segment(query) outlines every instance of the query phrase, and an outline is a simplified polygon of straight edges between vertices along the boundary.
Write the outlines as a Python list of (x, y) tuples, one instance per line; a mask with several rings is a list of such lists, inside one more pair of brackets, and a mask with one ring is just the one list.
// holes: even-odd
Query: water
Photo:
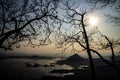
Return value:
[(71, 74), (73, 73), (61, 74), (56, 74), (48, 73), (51, 71), (55, 69), (71, 69), (73, 68), (67, 65), (55, 65), (53, 68), (52, 66), (48, 67), (41, 66), (39, 67), (28, 67), (24, 64), (27, 63), (28, 63), (28, 62), (32, 64), (37, 63), (41, 65), (50, 65), (51, 63), (55, 63), (56, 60), (58, 60), (58, 59), (44, 60), (40, 60), (24, 59), (6, 59), (4, 60), (0, 60), (0, 75), (2, 79), (7, 80), (11, 80), (9, 79), (16, 80), (36, 80), (41, 78), (42, 76), (47, 75), (51, 75), (51, 76), (53, 75), (58, 76), (62, 76)]
[[(58, 65), (46, 67), (44, 67), (44, 65), (50, 65), (51, 63), (55, 63), (58, 59), (59, 61), (58, 57), (57, 59), (51, 59), (47, 60), (49, 59), (44, 60), (46, 59), (43, 60), (39, 59), (41, 60), (36, 59), (38, 60), (32, 59), (8, 59), (0, 60), (0, 80), (38, 80), (43, 76), (47, 75), (52, 76), (63, 76), (73, 74), (75, 73), (64, 73), (66, 74), (60, 73), (48, 73), (53, 70), (64, 69), (73, 69), (73, 68), (67, 65)], [(106, 79), (110, 77), (115, 78), (117, 79), (112, 79), (115, 80), (120, 80), (118, 79), (117, 78), (118, 76), (115, 70), (112, 68), (106, 65), (106, 67), (103, 66), (103, 67), (98, 66), (96, 69), (97, 73), (98, 76), (96, 77), (101, 78), (101, 80), (105, 79), (103, 78), (106, 77)], [(41, 65), (42, 65), (42, 66), (36, 67), (27, 67), (25, 63), (30, 63), (32, 64), (37, 63)], [(90, 78), (88, 77), (89, 73), (90, 72), (86, 72), (86, 69), (84, 73), (83, 70), (80, 74), (84, 75), (81, 77), (84, 78), (82, 77), (86, 78)], [(101, 63), (97, 60), (98, 61), (94, 64), (99, 65), (101, 65), (99, 64), (104, 65)], [(85, 65), (81, 65), (79, 68), (81, 69), (83, 66), (83, 68), (85, 67), (89, 67)], [(85, 76), (87, 75), (87, 77), (83, 77)]]

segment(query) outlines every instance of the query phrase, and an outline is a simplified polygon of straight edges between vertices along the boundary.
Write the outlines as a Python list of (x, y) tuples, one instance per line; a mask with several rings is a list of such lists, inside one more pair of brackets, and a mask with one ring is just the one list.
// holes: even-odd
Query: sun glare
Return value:
[(89, 19), (89, 24), (92, 25), (97, 25), (98, 19), (99, 18), (91, 16)]

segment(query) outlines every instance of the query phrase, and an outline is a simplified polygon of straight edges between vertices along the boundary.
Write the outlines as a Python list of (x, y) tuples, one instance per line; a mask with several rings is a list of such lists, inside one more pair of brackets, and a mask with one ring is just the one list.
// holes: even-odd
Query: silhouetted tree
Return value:
[(112, 45), (112, 41), (111, 43), (110, 40), (106, 37), (108, 36), (104, 36), (104, 37), (104, 40), (107, 40), (108, 44), (109, 44), (112, 51), (112, 61), (113, 61), (112, 63), (105, 59), (97, 50), (102, 49), (103, 49), (102, 44), (101, 46), (101, 41), (99, 40), (99, 36), (101, 39), (102, 36), (98, 34), (100, 32), (96, 29), (95, 29), (91, 31), (88, 27), (89, 25), (87, 20), (89, 19), (86, 18), (87, 12), (85, 10), (81, 10), (79, 6), (75, 7), (74, 4), (70, 3), (69, 4), (69, 0), (68, 1), (63, 3), (65, 7), (66, 8), (62, 8), (66, 11), (66, 15), (64, 17), (63, 22), (69, 24), (64, 26), (65, 27), (67, 27), (65, 31), (61, 29), (61, 30), (56, 36), (56, 40), (57, 44), (56, 44), (58, 48), (62, 48), (63, 50), (64, 51), (69, 48), (71, 49), (72, 46), (72, 50), (76, 50), (75, 48), (76, 43), (80, 45), (83, 49), (84, 50), (86, 50), (89, 57), (90, 64), (92, 72), (92, 78), (95, 79), (95, 70), (93, 62), (93, 59), (91, 54), (94, 53), (98, 55), (103, 61), (113, 67), (119, 72), (119, 69), (113, 64), (114, 62), (114, 53)]
[[(107, 19), (107, 21), (111, 23), (111, 22), (118, 26), (119, 28), (120, 23), (119, 25), (120, 21), (120, 14), (119, 16), (120, 12), (120, 1), (118, 0), (91, 0), (93, 1), (89, 0), (86, 0), (87, 2), (93, 4), (94, 5), (94, 9), (101, 9), (108, 8), (108, 6), (110, 10), (116, 13), (116, 15), (111, 13), (105, 13), (105, 15)], [(118, 39), (114, 40), (116, 39), (111, 40), (105, 35), (101, 34), (101, 33), (99, 30), (98, 33), (99, 31), (102, 36), (100, 37), (104, 37), (107, 41), (108, 42), (104, 44), (100, 44), (103, 46), (102, 49), (104, 48), (105, 49), (110, 48), (112, 54), (111, 57), (112, 62), (115, 66), (115, 53), (114, 48), (117, 46), (118, 47), (120, 43), (120, 40)]]
[[(62, 33), (62, 31), (58, 36), (57, 34), (58, 38), (56, 38), (58, 44), (56, 45), (59, 45), (63, 47), (63, 46), (67, 45), (72, 46), (74, 46), (74, 42), (75, 44), (76, 42), (81, 44), (81, 40), (83, 44), (82, 44), (85, 48), (85, 49), (87, 52), (89, 58), (92, 74), (92, 79), (95, 80), (95, 70), (93, 62), (93, 59), (91, 53), (89, 41), (88, 36), (86, 29), (85, 19), (86, 11), (82, 11), (84, 12), (80, 11), (80, 12), (70, 6), (71, 3), (69, 3), (69, 0), (64, 4), (66, 8), (63, 10), (66, 10), (66, 15), (64, 16), (68, 19), (66, 20), (64, 20), (62, 21), (69, 24), (69, 29), (68, 27), (69, 32), (68, 35), (66, 31), (66, 33)], [(71, 34), (71, 31), (74, 31), (75, 29), (76, 31)], [(63, 35), (62, 36), (62, 37), (59, 36)], [(70, 42), (70, 45), (69, 44)]]
[(113, 65), (115, 65), (116, 67), (115, 60), (116, 55), (114, 49), (114, 48), (119, 47), (120, 43), (120, 39), (113, 40), (115, 39), (111, 40), (105, 35), (103, 35), (98, 29), (98, 33), (100, 33), (100, 36), (104, 38), (107, 42), (106, 43), (102, 43), (101, 41), (101, 44), (102, 48), (100, 49), (105, 49), (110, 48), (111, 52), (111, 58)]
[[(6, 50), (8, 49), (12, 49), (14, 46), (18, 48), (20, 47), (19, 44), (20, 46), (19, 42), (26, 41), (28, 41), (28, 44), (34, 47), (37, 46), (46, 44), (51, 43), (51, 39), (50, 41), (49, 37), (52, 31), (54, 24), (54, 23), (58, 22), (57, 19), (57, 12), (58, 4), (59, 0), (0, 0), (0, 48), (2, 48)], [(32, 40), (36, 39), (38, 40), (37, 44), (33, 43), (36, 42)], [(39, 36), (39, 37), (36, 36), (40, 35)], [(15, 46), (16, 45), (18, 46)]]

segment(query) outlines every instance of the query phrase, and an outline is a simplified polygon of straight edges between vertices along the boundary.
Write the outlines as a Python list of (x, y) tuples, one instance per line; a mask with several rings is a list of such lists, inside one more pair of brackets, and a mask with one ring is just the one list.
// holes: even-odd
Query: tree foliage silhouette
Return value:
[[(28, 41), (29, 46), (30, 45), (37, 46), (47, 44), (51, 42), (49, 38), (50, 35), (52, 31), (52, 29), (50, 29), (50, 25), (53, 26), (57, 19), (57, 14), (58, 2), (60, 1), (56, 0), (0, 0), (0, 48), (2, 48), (6, 50), (8, 49), (12, 49), (13, 47), (17, 47), (14, 45), (17, 45), (18, 49), (20, 47), (19, 44), (20, 46), (19, 42), (26, 41)], [(38, 34), (39, 35), (38, 44), (34, 44), (33, 39), (37, 38)]]
[[(89, 28), (88, 30), (89, 25), (87, 21), (87, 17), (86, 19), (87, 12), (84, 10), (79, 9), (79, 6), (75, 7), (74, 8), (74, 4), (70, 3), (69, 4), (69, 0), (63, 3), (65, 7), (64, 9), (66, 13), (66, 14), (63, 20), (64, 24), (65, 23), (69, 25), (63, 27), (65, 27), (70, 26), (65, 30), (67, 31), (62, 31), (55, 36), (57, 36), (56, 39), (58, 48), (63, 48), (63, 51), (67, 50), (69, 48), (71, 49), (72, 47), (72, 50), (75, 50), (78, 51), (74, 48), (76, 48), (76, 43), (80, 45), (83, 49), (84, 51), (85, 49), (87, 53), (89, 58), (92, 74), (92, 79), (94, 80), (95, 78), (95, 71), (94, 64), (92, 56), (93, 53), (97, 54), (104, 62), (108, 64), (114, 68), (119, 72), (119, 70), (115, 64), (113, 64), (114, 62), (114, 55), (113, 48), (111, 44), (113, 43), (111, 42), (110, 41), (107, 36), (104, 36), (104, 40), (103, 41), (107, 40), (107, 41), (110, 45), (112, 52), (112, 63), (105, 59), (97, 50), (102, 49), (103, 49), (101, 42), (101, 41), (98, 39), (103, 37), (102, 35), (101, 37), (100, 31), (96, 28), (93, 30), (91, 32)], [(106, 44), (105, 46), (107, 46)]]

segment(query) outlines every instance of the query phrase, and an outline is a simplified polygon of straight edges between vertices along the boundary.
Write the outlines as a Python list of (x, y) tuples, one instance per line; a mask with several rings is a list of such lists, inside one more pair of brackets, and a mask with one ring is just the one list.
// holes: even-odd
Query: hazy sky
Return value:
[[(106, 16), (105, 18), (105, 14), (109, 14), (116, 15), (120, 16), (119, 14), (115, 14), (117, 13), (113, 11), (114, 7), (114, 6), (110, 7), (107, 7), (102, 9), (98, 9), (88, 14), (89, 16), (87, 17), (93, 16), (98, 18), (97, 24), (96, 25), (101, 32), (106, 35), (110, 38), (116, 38), (116, 39), (120, 38), (120, 26), (118, 26), (112, 23), (108, 22), (107, 21)], [(12, 51), (8, 51), (0, 50), (2, 54), (2, 52), (8, 53), (23, 54), (51, 54), (55, 53), (53, 54), (61, 53), (61, 52), (60, 50), (56, 48), (54, 44), (52, 44), (48, 46), (34, 47), (36, 48), (27, 47), (23, 47), (16, 49), (15, 49)], [(80, 5), (81, 5), (81, 9), (85, 10), (84, 9), (89, 12), (91, 11), (89, 11), (92, 6), (91, 4), (87, 4), (83, 1), (85, 0), (80, 0), (82, 1)], [(58, 12), (61, 17), (62, 17), (63, 13), (64, 15), (64, 10), (63, 12), (60, 8)], [(75, 2), (76, 6), (77, 5), (79, 4), (78, 0), (69, 0), (72, 2), (70, 3)], [(62, 7), (62, 4), (60, 4), (60, 7)], [(98, 5), (100, 5), (99, 3)]]

